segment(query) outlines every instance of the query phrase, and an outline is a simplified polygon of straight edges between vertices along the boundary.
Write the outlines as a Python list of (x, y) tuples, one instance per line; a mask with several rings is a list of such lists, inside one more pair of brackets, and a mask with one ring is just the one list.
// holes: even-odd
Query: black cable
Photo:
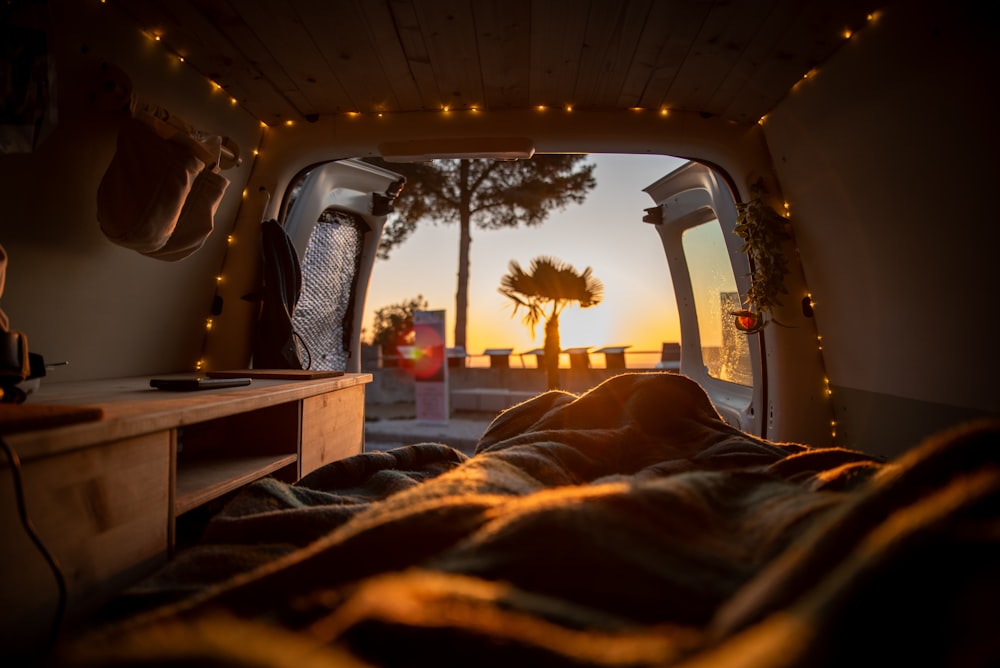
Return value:
[(306, 358), (305, 364), (299, 364), (304, 369), (311, 369), (312, 359), (312, 355), (307, 343), (303, 337), (298, 332), (293, 330), (292, 332), (292, 336), (298, 347), (305, 354)]
[(22, 472), (20, 459), (15, 451), (0, 436), (0, 445), (10, 461), (15, 494), (20, 520), (25, 531), (46, 561), (55, 579), (58, 591), (57, 605), (50, 630), (50, 644), (54, 645), (57, 641), (65, 612), (68, 597), (65, 577), (56, 559), (46, 547), (34, 527), (28, 515), (22, 481)]

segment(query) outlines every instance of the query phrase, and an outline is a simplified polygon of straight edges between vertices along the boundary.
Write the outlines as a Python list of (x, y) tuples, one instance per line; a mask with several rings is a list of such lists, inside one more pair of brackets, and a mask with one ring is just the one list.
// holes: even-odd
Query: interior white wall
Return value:
[(0, 300), (14, 328), (26, 332), (31, 350), (42, 354), (48, 362), (67, 361), (70, 365), (52, 370), (44, 382), (192, 370), (202, 347), (217, 275), (226, 249), (226, 222), (235, 218), (252, 160), (245, 159), (243, 166), (223, 173), (232, 182), (218, 212), (216, 230), (202, 249), (176, 264), (152, 259), (113, 244), (102, 235), (96, 216), (96, 192), (115, 148), (117, 115), (96, 109), (88, 100), (99, 83), (97, 66), (105, 60), (128, 72), (138, 92), (201, 129), (231, 136), (240, 146), (244, 157), (251, 158), (261, 133), (258, 122), (199, 75), (98, 2), (50, 2), (50, 41), (57, 59), (58, 125), (36, 152), (28, 154), (0, 154), (0, 240), (10, 256), (6, 288)]
[(991, 98), (998, 63), (995, 23), (987, 6), (961, 2), (961, 11), (931, 11), (925, 3), (894, 3), (845, 45), (833, 60), (794, 89), (765, 122), (765, 133), (791, 215), (807, 281), (815, 302), (815, 314), (843, 437), (849, 444), (893, 448), (878, 440), (893, 440), (893, 429), (908, 429), (901, 421), (892, 426), (884, 413), (890, 410), (930, 430), (955, 417), (1000, 408), (995, 322), (996, 258), (1000, 243), (995, 194), (999, 176), (1000, 139)]

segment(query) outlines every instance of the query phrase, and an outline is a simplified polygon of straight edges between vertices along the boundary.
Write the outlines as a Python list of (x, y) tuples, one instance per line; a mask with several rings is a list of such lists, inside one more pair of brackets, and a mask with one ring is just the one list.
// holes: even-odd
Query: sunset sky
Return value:
[[(592, 155), (587, 159), (597, 165), (594, 174), (597, 185), (582, 205), (573, 205), (551, 215), (542, 226), (491, 231), (472, 230), (469, 323), (467, 353), (478, 356), (487, 348), (514, 348), (514, 355), (542, 346), (543, 330), (539, 325), (534, 338), (521, 320), (522, 311), (512, 318), (512, 302), (496, 291), (512, 259), (526, 269), (537, 255), (551, 255), (581, 270), (589, 265), (605, 287), (604, 302), (587, 309), (568, 307), (560, 318), (562, 348), (630, 345), (629, 352), (655, 351), (657, 356), (644, 356), (650, 365), (656, 361), (663, 341), (679, 341), (679, 328), (674, 297), (662, 244), (653, 227), (641, 221), (645, 210), (655, 204), (642, 189), (685, 163), (680, 159), (662, 156)], [(440, 225), (425, 222), (403, 245), (393, 250), (389, 260), (376, 260), (364, 314), (365, 338), (370, 335), (370, 322), (376, 309), (424, 295), (431, 310), (446, 310), (447, 345), (452, 347), (458, 264), (458, 228), (456, 224)], [(603, 366), (603, 354), (593, 356), (594, 366)]]

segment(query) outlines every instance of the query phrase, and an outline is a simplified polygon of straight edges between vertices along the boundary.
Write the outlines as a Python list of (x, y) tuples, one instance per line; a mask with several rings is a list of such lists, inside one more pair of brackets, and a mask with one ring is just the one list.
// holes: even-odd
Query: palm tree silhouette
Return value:
[(559, 385), (559, 357), (561, 350), (559, 331), (559, 316), (565, 307), (575, 302), (582, 308), (594, 306), (602, 301), (604, 288), (601, 281), (593, 276), (590, 266), (579, 273), (569, 264), (548, 256), (538, 256), (531, 261), (529, 272), (525, 272), (516, 260), (509, 263), (509, 273), (503, 276), (498, 291), (514, 303), (513, 317), (522, 306), (525, 311), (523, 322), (528, 325), (534, 338), (536, 326), (543, 318), (545, 322), (544, 345), (544, 363), (548, 389), (557, 389)]

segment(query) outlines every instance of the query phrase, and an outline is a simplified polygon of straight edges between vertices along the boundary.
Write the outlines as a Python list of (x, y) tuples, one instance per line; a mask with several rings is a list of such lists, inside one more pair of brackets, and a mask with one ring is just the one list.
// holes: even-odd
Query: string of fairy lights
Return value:
[[(838, 434), (838, 422), (835, 416), (835, 411), (832, 406), (833, 392), (830, 379), (824, 369), (822, 381), (822, 394), (830, 404), (831, 419), (829, 424), (831, 437), (835, 442)], [(797, 81), (793, 84), (789, 92), (793, 93), (805, 83), (816, 78), (819, 74), (819, 68), (813, 68), (808, 71)], [(807, 290), (803, 298), (803, 305), (807, 306), (809, 313), (814, 315), (816, 304), (811, 293)], [(817, 334), (816, 339), (816, 344), (821, 366), (825, 366), (823, 354), (823, 340), (821, 335)], [(877, 23), (881, 15), (882, 11), (872, 11), (866, 17), (868, 27)], [(846, 41), (855, 37), (858, 31), (845, 28), (839, 36)], [(782, 215), (788, 220), (791, 216), (791, 206), (788, 201), (784, 201)], [(757, 121), (759, 125), (764, 126), (767, 119), (766, 114)], [(796, 246), (795, 251), (798, 256), (800, 249)]]
[[(141, 32), (148, 38), (163, 45), (165, 52), (179, 63), (185, 63), (186, 59), (183, 54), (169, 46), (162, 32), (155, 30), (145, 30)], [(462, 111), (473, 114), (483, 113), (485, 110), (481, 105), (473, 104), (460, 108), (443, 103), (438, 110), (444, 114), (456, 113)], [(394, 113), (381, 108), (377, 108), (370, 112), (352, 111), (338, 112), (348, 118), (359, 118), (366, 115), (373, 115), (381, 119)], [(563, 105), (554, 105), (538, 104), (532, 108), (539, 112), (560, 109), (570, 114), (577, 108), (571, 102)], [(813, 68), (803, 74), (801, 78), (792, 85), (790, 92), (794, 91), (804, 82), (817, 76), (820, 68)], [(845, 27), (838, 36), (845, 41), (854, 38), (858, 31)], [(882, 12), (874, 11), (866, 15), (867, 24), (875, 23)], [(654, 110), (659, 115), (666, 118), (671, 112), (669, 106), (664, 105)], [(208, 79), (214, 91), (224, 91), (224, 87), (215, 81)], [(633, 112), (654, 111), (646, 107), (634, 106), (628, 109)], [(281, 124), (290, 127), (295, 125), (294, 119), (285, 119)], [(229, 96), (230, 105), (238, 106), (239, 102), (237, 98)], [(757, 122), (762, 126), (766, 122), (767, 114), (759, 118)], [(270, 126), (261, 119), (260, 124), (264, 129)], [(107, 4), (108, 0), (100, 0), (100, 4)]]
[[(222, 258), (220, 271), (214, 278), (216, 292), (213, 298), (213, 312), (205, 321), (205, 337), (201, 354), (193, 366), (197, 372), (207, 368), (205, 356), (209, 336), (214, 328), (215, 305), (219, 298), (219, 291), (225, 280), (223, 270), (230, 252), (237, 243), (237, 236), (232, 232), (226, 236), (226, 249)], [(146, 37), (163, 46), (164, 53), (178, 63), (186, 63), (185, 55), (168, 46), (164, 33), (153, 31), (142, 31)], [(486, 113), (482, 106), (476, 105), (458, 108), (448, 105), (440, 105), (440, 113), (445, 114), (461, 113), (476, 114)], [(341, 112), (342, 116), (352, 120), (365, 116), (386, 117), (393, 113), (383, 109), (376, 109), (370, 112), (352, 111)], [(560, 110), (566, 113), (572, 113), (577, 109), (572, 103), (559, 106), (545, 105), (536, 105), (532, 108), (539, 113)], [(789, 92), (794, 93), (800, 86), (820, 75), (819, 68), (813, 68), (803, 74), (801, 78), (792, 85)], [(628, 110), (635, 113), (651, 111), (662, 117), (668, 117), (671, 113), (669, 106), (662, 106), (654, 110), (636, 106)], [(270, 127), (264, 120), (258, 120), (262, 130), (257, 148), (251, 151), (255, 159), (260, 157), (265, 134)], [(822, 393), (831, 402), (833, 393), (829, 378), (824, 372)], [(860, 32), (846, 28), (838, 35), (845, 41), (853, 39)], [(213, 93), (227, 93), (222, 85), (206, 77)], [(881, 15), (880, 10), (867, 14), (867, 26), (876, 23)], [(802, 300), (811, 311), (816, 306), (811, 293), (807, 292)], [(837, 439), (837, 419), (830, 419), (831, 438)], [(790, 218), (791, 205), (784, 201), (782, 216)], [(817, 348), (822, 365), (822, 337), (817, 335)], [(239, 100), (230, 95), (227, 102), (233, 107), (240, 106)], [(280, 124), (291, 128), (296, 122), (292, 119), (286, 119)], [(757, 123), (762, 126), (767, 123), (767, 114), (758, 119)], [(248, 191), (243, 189), (241, 207), (248, 198)], [(106, 5), (109, 0), (100, 0), (101, 5)], [(234, 221), (239, 219), (238, 213)]]
[[(208, 338), (215, 327), (215, 319), (220, 310), (218, 305), (221, 299), (220, 290), (225, 282), (224, 269), (232, 249), (237, 245), (238, 237), (232, 229), (226, 236), (225, 250), (220, 261), (220, 269), (213, 278), (214, 290), (209, 316), (204, 320), (204, 335), (200, 354), (193, 365), (194, 371), (204, 371), (207, 367), (205, 356), (208, 346)], [(172, 49), (164, 39), (164, 35), (159, 32), (140, 30), (141, 34), (150, 40), (162, 46), (163, 52), (173, 63), (186, 64), (186, 59), (184, 55)], [(257, 146), (251, 152), (255, 159), (260, 156), (266, 132), (269, 126), (264, 121), (258, 121), (262, 130)], [(225, 88), (217, 82), (205, 77), (210, 87), (210, 92), (214, 94), (225, 94)], [(240, 107), (238, 99), (228, 94), (227, 103), (232, 107)], [(241, 208), (250, 196), (245, 188), (241, 194)], [(233, 227), (240, 218), (239, 209), (233, 219)], [(109, 0), (100, 0), (100, 5), (107, 5)]]

